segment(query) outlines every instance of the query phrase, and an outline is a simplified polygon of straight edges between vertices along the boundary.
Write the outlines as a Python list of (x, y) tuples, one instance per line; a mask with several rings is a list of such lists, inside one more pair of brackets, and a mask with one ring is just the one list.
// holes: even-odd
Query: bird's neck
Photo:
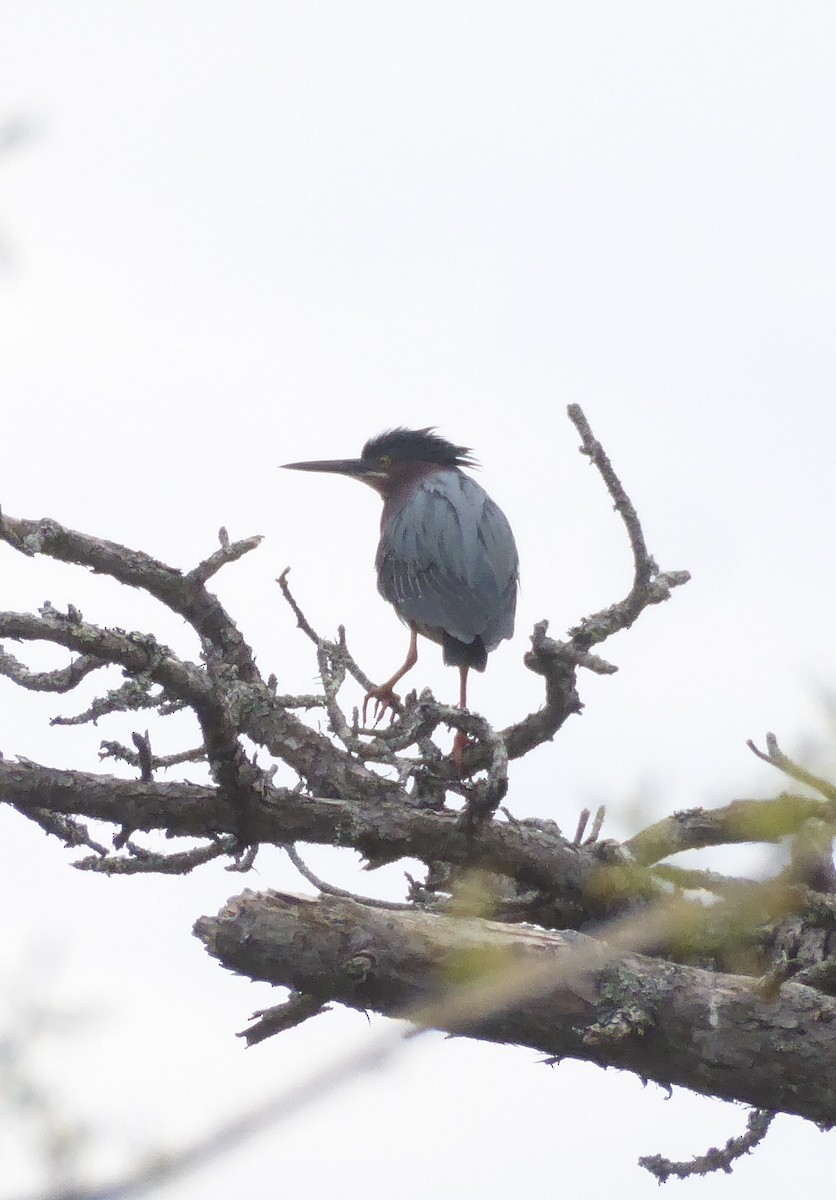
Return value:
[(381, 530), (410, 499), (421, 484), (428, 476), (452, 469), (432, 462), (412, 462), (394, 464), (387, 479), (379, 489), (384, 502), (381, 518)]

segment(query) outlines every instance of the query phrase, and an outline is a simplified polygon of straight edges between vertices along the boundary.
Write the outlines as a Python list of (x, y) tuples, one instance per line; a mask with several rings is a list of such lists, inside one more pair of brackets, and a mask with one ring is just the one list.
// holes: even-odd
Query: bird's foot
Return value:
[(362, 712), (363, 725), (367, 725), (367, 709), (370, 700), (374, 699), (373, 720), (373, 726), (376, 726), (388, 710), (391, 710), (391, 721), (395, 716), (395, 710), (394, 706), (400, 704), (400, 698), (390, 685), (385, 684), (378, 687), (371, 688), (364, 697)]

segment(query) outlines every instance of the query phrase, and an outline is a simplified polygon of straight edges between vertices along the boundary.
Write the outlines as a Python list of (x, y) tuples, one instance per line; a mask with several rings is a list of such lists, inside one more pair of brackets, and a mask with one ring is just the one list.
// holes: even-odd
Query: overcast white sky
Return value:
[[(629, 584), (629, 550), (599, 480), (580, 457), (564, 408), (579, 401), (632, 494), (661, 567), (691, 569), (694, 581), (603, 651), (621, 668), (615, 678), (582, 678), (585, 713), (512, 773), (510, 809), (574, 827), (580, 807), (606, 801), (610, 833), (620, 837), (667, 810), (774, 791), (780, 784), (744, 748), (772, 728), (788, 750), (818, 750), (818, 766), (836, 771), (827, 701), (836, 689), (834, 522), (836, 212), (836, 6), (826, 2), (372, 3), (7, 1), (0, 5), (0, 119), (26, 119), (34, 134), (0, 158), (0, 372), (3, 510), (17, 516), (49, 516), (188, 567), (214, 548), (217, 529), (267, 535), (263, 548), (217, 580), (220, 593), (285, 691), (311, 687), (316, 663), (280, 604), (273, 579), (286, 564), (309, 617), (326, 633), (342, 621), (370, 676), (383, 678), (401, 658), (406, 635), (373, 587), (378, 503), (368, 488), (278, 472), (284, 461), (356, 454), (368, 436), (391, 424), (429, 424), (477, 450), (485, 484), (513, 521), (523, 563), (518, 632), (474, 682), (472, 704), (500, 725), (539, 702), (539, 687), (521, 664), (533, 622), (547, 616), (558, 635), (583, 615), (622, 596)], [(246, 1053), (232, 1035), (272, 993), (221, 974), (190, 936), (190, 924), (243, 886), (306, 888), (276, 851), (247, 880), (211, 868), (186, 880), (88, 878), (68, 868), (69, 856), (11, 814), (0, 811), (0, 897), (8, 919), (0, 951), (0, 992), (19, 999), (23, 979), (96, 1014), (89, 1028), (46, 1054), (41, 1065), (70, 1108), (124, 1148), (173, 1143), (369, 1037), (363, 1017), (340, 1012)], [(572, 1063), (549, 1071), (529, 1053), (437, 1039), (413, 1046), (394, 1066), (265, 1136), (233, 1159), (164, 1193), (180, 1200), (249, 1197), (501, 1197), (509, 1193), (650, 1196), (657, 1185), (633, 1164), (641, 1152), (685, 1157), (742, 1130), (745, 1112)], [(0, 550), (0, 607), (76, 603), (90, 619), (147, 629), (194, 655), (180, 625), (112, 584)], [(833, 1172), (834, 1140), (786, 1117), (734, 1177), (668, 1186), (682, 1196), (756, 1198)], [(126, 734), (131, 725), (79, 732), (47, 729), (57, 700), (20, 696), (0, 680), (4, 754), (95, 770), (100, 738)], [(338, 883), (398, 895), (400, 870), (357, 879), (355, 858), (309, 858)], [(457, 680), (428, 646), (413, 680), (452, 700)], [(0, 1198), (24, 1188), (23, 1156), (1, 1138)], [(709, 861), (757, 869), (764, 856), (739, 854)]]

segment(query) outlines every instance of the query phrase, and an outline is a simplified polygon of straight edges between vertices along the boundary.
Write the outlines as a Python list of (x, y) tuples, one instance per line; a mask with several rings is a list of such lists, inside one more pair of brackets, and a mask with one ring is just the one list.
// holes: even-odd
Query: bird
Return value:
[[(442, 647), (444, 664), (457, 667), (460, 675), (459, 706), (466, 710), (468, 672), (485, 670), (488, 654), (513, 635), (519, 576), (519, 560), (513, 533), (503, 512), (466, 469), (478, 466), (471, 449), (445, 440), (432, 426), (420, 429), (392, 428), (368, 439), (357, 459), (307, 461), (283, 464), (285, 469), (337, 474), (363, 481), (384, 499), (375, 563), (378, 589), (411, 631), (407, 659), (385, 683), (368, 691), (363, 706), (363, 722), (369, 700), (375, 699), (375, 724), (398, 698), (393, 688), (417, 662), (419, 634)], [(467, 737), (459, 731), (454, 744), (454, 758), (460, 768)]]

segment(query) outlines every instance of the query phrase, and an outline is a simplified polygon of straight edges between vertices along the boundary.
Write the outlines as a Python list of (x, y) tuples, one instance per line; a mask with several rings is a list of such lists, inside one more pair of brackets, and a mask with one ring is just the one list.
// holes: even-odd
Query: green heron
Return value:
[[(468, 670), (484, 671), (488, 653), (513, 634), (518, 580), (518, 554), (507, 518), (481, 486), (460, 468), (476, 465), (469, 448), (449, 443), (430, 428), (415, 430), (396, 428), (368, 440), (359, 459), (316, 461), (285, 464), (290, 469), (339, 474), (359, 479), (378, 491), (384, 502), (376, 564), (379, 591), (411, 629), (409, 651), (403, 664), (385, 683), (367, 693), (363, 707), (364, 722), (368, 700), (375, 698), (375, 721), (398, 699), (393, 687), (416, 664), (418, 633), (442, 646), (444, 663), (460, 668), (460, 706), (466, 709)], [(467, 738), (459, 732), (454, 750), (458, 764)]]

